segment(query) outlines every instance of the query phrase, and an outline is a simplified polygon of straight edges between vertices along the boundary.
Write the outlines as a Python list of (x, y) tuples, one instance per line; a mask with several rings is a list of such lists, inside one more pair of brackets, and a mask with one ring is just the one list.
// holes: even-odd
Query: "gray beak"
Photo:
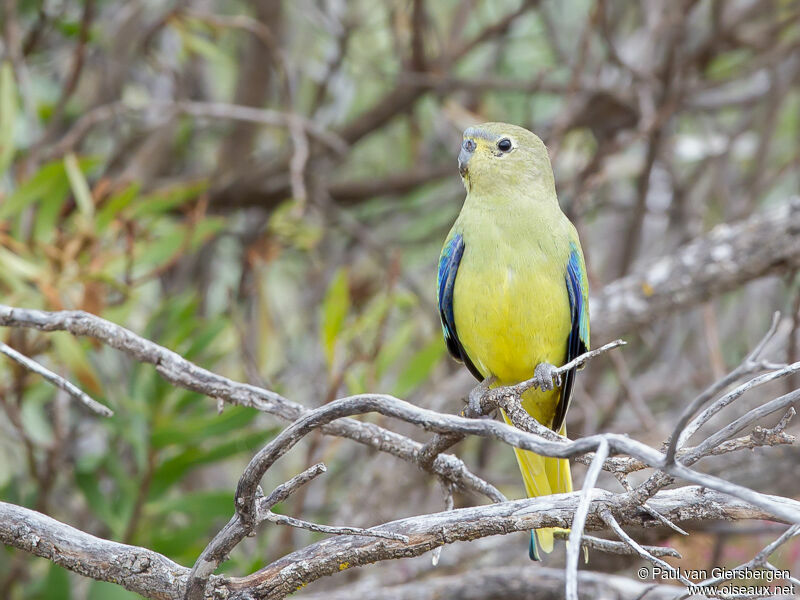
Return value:
[(462, 144), (458, 159), (458, 163), (459, 171), (462, 177), (466, 176), (468, 169), (468, 163), (476, 147), (475, 142), (471, 139), (465, 139)]

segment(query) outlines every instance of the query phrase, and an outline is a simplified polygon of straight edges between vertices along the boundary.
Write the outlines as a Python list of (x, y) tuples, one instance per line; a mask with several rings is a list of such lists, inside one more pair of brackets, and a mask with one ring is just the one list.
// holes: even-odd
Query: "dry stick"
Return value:
[[(397, 585), (386, 585), (378, 580), (360, 584), (346, 584), (338, 588), (302, 595), (302, 600), (352, 600), (357, 597), (372, 600), (455, 600), (476, 599), (511, 600), (552, 599), (563, 598), (564, 568), (538, 566), (534, 568), (504, 565), (486, 567), (471, 567), (457, 574), (441, 574), (416, 581), (411, 581)], [(632, 600), (644, 591), (648, 591), (646, 596), (640, 595), (643, 600), (673, 600), (684, 589), (673, 585), (653, 584), (622, 576), (593, 571), (580, 571), (580, 577), (581, 600), (614, 599)]]
[[(681, 535), (688, 536), (688, 532), (678, 526), (668, 519), (650, 507), (646, 502), (642, 502), (641, 508), (668, 527)], [(618, 473), (614, 473), (617, 479), (625, 490), (630, 493), (634, 492), (634, 488), (629, 483), (626, 475)]]
[[(437, 434), (423, 446), (418, 455), (419, 463), (421, 467), (426, 468), (430, 465), (438, 455), (464, 439), (465, 436), (456, 434)], [(476, 399), (480, 400), (484, 395), (493, 381), (495, 377), (490, 377), (485, 379), (477, 386), (470, 391), (469, 396), (469, 401), (462, 410), (461, 415), (468, 418), (479, 418), (492, 411), (490, 410), (477, 412), (471, 408), (477, 404)]]
[[(444, 488), (445, 496), (445, 511), (451, 511), (454, 507), (454, 499), (452, 486), (444, 480), (440, 481)], [(443, 546), (439, 546), (433, 550), (431, 561), (435, 568), (438, 564), (440, 559)]]
[[(627, 344), (623, 339), (617, 339), (596, 349), (592, 350), (580, 355), (562, 366), (553, 370), (554, 375), (560, 376), (570, 370), (581, 366), (593, 358), (603, 353), (615, 348)], [(537, 381), (535, 377), (512, 386), (508, 386), (510, 390), (519, 395), (521, 395), (526, 391), (537, 386)]]
[[(796, 402), (800, 401), (800, 389), (775, 399), (750, 411), (706, 440), (703, 444), (687, 451), (681, 455), (681, 461), (672, 464), (690, 466), (705, 456), (716, 453), (714, 449), (728, 438), (757, 420), (779, 410), (789, 407)], [(794, 442), (794, 438), (781, 436), (781, 429), (792, 416), (793, 411), (789, 411), (779, 422), (775, 427), (769, 430), (755, 430), (750, 440), (746, 440), (739, 444), (731, 444), (732, 449), (748, 448), (751, 444), (760, 446)], [(643, 501), (670, 482), (670, 476), (671, 471), (666, 464), (661, 470), (653, 474), (635, 489), (634, 494)]]
[(267, 511), (263, 516), (263, 520), (282, 525), (287, 525), (292, 527), (304, 529), (316, 532), (337, 535), (354, 535), (381, 538), (400, 541), (406, 543), (410, 540), (407, 536), (391, 532), (385, 532), (378, 529), (369, 529), (345, 526), (329, 526), (315, 523)]
[(132, 106), (119, 100), (108, 104), (98, 106), (83, 115), (59, 141), (43, 152), (42, 156), (45, 160), (58, 157), (72, 150), (95, 126), (116, 116), (129, 115), (134, 116), (152, 109), (154, 105), (161, 109), (164, 114), (181, 114), (199, 118), (216, 119), (247, 122), (265, 126), (299, 128), (305, 133), (338, 154), (343, 154), (348, 148), (347, 143), (336, 134), (326, 130), (310, 120), (297, 114), (227, 103), (184, 101), (150, 103), (145, 106)]
[[(685, 465), (690, 466), (705, 456), (709, 455), (714, 449), (734, 435), (755, 422), (775, 412), (789, 407), (800, 399), (800, 389), (774, 399), (749, 411), (711, 436), (687, 454), (683, 461)], [(762, 437), (762, 443), (767, 435), (775, 435), (780, 433), (794, 414), (794, 408), (791, 409), (782, 417), (776, 426), (769, 430), (758, 429), (753, 435)]]
[(262, 500), (262, 510), (270, 510), (276, 505), (284, 501), (299, 488), (305, 485), (323, 473), (327, 472), (327, 466), (323, 463), (317, 463), (275, 488), (271, 494)]
[(352, 527), (339, 527), (322, 525), (273, 513), (271, 509), (318, 476), (328, 471), (324, 463), (317, 463), (279, 486), (266, 497), (257, 494), (256, 517), (254, 522), (246, 526), (236, 513), (202, 552), (189, 573), (185, 590), (185, 598), (203, 598), (205, 588), (209, 579), (218, 566), (225, 560), (232, 549), (261, 523), (265, 521), (318, 532), (336, 535), (353, 535), (382, 538), (407, 543), (408, 537), (398, 533), (382, 531), (376, 528), (368, 529)]
[[(668, 563), (654, 556), (629, 536), (622, 528), (612, 514), (607, 508), (600, 509), (600, 517), (616, 534), (622, 540), (628, 544), (639, 556), (666, 570), (671, 570), (672, 568)], [(678, 573), (677, 578), (685, 585), (691, 585), (693, 583)]]
[[(541, 424), (530, 416), (519, 404), (522, 393), (537, 386), (539, 382), (534, 378), (509, 386), (505, 386), (489, 389), (494, 380), (494, 377), (486, 379), (469, 393), (470, 400), (461, 413), (464, 417), (477, 418), (488, 414), (497, 407), (502, 408), (515, 426), (553, 441), (569, 441), (565, 438)], [(420, 463), (433, 460), (436, 455), (462, 440), (464, 436), (449, 434), (438, 434), (424, 446), (420, 453)], [(554, 375), (559, 377), (571, 369), (581, 366), (593, 358), (612, 349), (627, 344), (619, 339), (582, 354), (553, 371)], [(476, 411), (472, 407), (480, 405), (480, 410)]]
[[(681, 419), (685, 425), (676, 427), (669, 441), (668, 450), (673, 447), (678, 448), (699, 427), (703, 419), (708, 418), (717, 410), (714, 404), (684, 429), (688, 420), (697, 409), (726, 387), (745, 375), (761, 370), (773, 369), (777, 371), (776, 377), (791, 372), (795, 365), (786, 366), (773, 364), (758, 359), (766, 346), (776, 333), (779, 323), (779, 314), (775, 312), (770, 328), (753, 350), (736, 369), (710, 386), (692, 402), (691, 406), (684, 411)], [(643, 500), (668, 484), (671, 479), (664, 471), (653, 474), (644, 482), (637, 487), (636, 493)], [(722, 403), (730, 403), (741, 395), (736, 389), (716, 402)], [(686, 456), (682, 455), (682, 462), (687, 462)], [(675, 464), (674, 456), (672, 461), (667, 461)], [(693, 462), (701, 458), (696, 456)], [(787, 373), (781, 373), (784, 369)]]
[[(626, 555), (639, 554), (624, 542), (611, 540), (590, 536), (584, 534), (581, 538), (581, 546), (587, 549), (591, 549), (610, 554)], [(674, 548), (658, 546), (643, 546), (647, 551), (655, 556), (664, 557), (682, 558), (681, 554)], [(556, 530), (553, 535), (558, 539), (569, 540), (569, 532), (562, 530)]]
[[(342, 560), (351, 568), (384, 560), (418, 556), (440, 545), (492, 535), (500, 535), (544, 527), (569, 527), (580, 497), (578, 492), (474, 507), (409, 518), (381, 524), (381, 529), (406, 534), (411, 538), (409, 543), (352, 536), (340, 536), (319, 542), (283, 557), (249, 576), (231, 580), (229, 589), (238, 591), (229, 595), (230, 600), (258, 599), (275, 600), (293, 592), (300, 586), (341, 571)], [(654, 508), (671, 518), (683, 521), (728, 518), (740, 519), (747, 515), (752, 519), (767, 514), (727, 495), (692, 486), (659, 492), (652, 500)], [(598, 513), (599, 508), (608, 507), (620, 522), (648, 526), (653, 524), (629, 495), (611, 493), (597, 488), (587, 520), (587, 529), (606, 528)], [(800, 506), (800, 502), (775, 498), (786, 505)], [(209, 594), (222, 583), (215, 579), (209, 590)]]
[[(363, 394), (337, 400), (306, 414), (281, 432), (254, 456), (246, 468), (237, 486), (236, 501), (236, 514), (231, 521), (211, 542), (201, 557), (207, 563), (219, 561), (257, 525), (257, 495), (260, 480), (273, 463), (284, 455), (308, 433), (336, 419), (352, 415), (373, 412), (400, 419), (434, 432), (457, 432), (499, 439), (511, 445), (546, 456), (565, 458), (594, 449), (607, 453), (609, 449), (636, 456), (653, 466), (664, 468), (670, 473), (692, 482), (736, 496), (783, 519), (800, 523), (800, 510), (782, 502), (775, 502), (767, 496), (709, 475), (697, 473), (681, 464), (664, 465), (663, 455), (641, 443), (616, 434), (595, 435), (572, 442), (551, 442), (522, 430), (495, 421), (471, 419), (437, 413), (387, 395)], [(201, 598), (206, 583), (201, 579), (193, 580), (188, 590), (188, 598)], [(212, 572), (217, 567), (208, 563), (200, 572)]]
[[(663, 456), (651, 448), (622, 436), (610, 434), (594, 436), (570, 443), (549, 442), (497, 422), (465, 419), (424, 410), (389, 396), (367, 395), (337, 401), (317, 411), (297, 411), (306, 415), (278, 436), (317, 419), (316, 427), (322, 427), (334, 419), (371, 410), (402, 419), (438, 433), (456, 432), (491, 437), (540, 454), (565, 458), (596, 448), (604, 439), (614, 451), (625, 452), (657, 467), (662, 466), (670, 474), (743, 498), (748, 502), (790, 522), (800, 522), (800, 512), (794, 506), (711, 476), (699, 474), (679, 464), (663, 465)], [(237, 384), (200, 368), (169, 351), (105, 321), (80, 312), (54, 313), (18, 310), (0, 306), (0, 324), (22, 324), (46, 330), (66, 329), (78, 335), (92, 335), (115, 347), (123, 348), (141, 360), (156, 364), (159, 372), (171, 381), (214, 397), (224, 397), (251, 405), (266, 404), (275, 412), (284, 411), (293, 404), (276, 394), (250, 386)], [(255, 488), (250, 497), (255, 501)], [(109, 325), (114, 334), (109, 336)]]
[(730, 404), (751, 389), (780, 378), (782, 378), (800, 371), (800, 362), (796, 362), (774, 371), (760, 375), (744, 383), (716, 401), (689, 423), (679, 441), (680, 445), (715, 415), (723, 408)]
[[(753, 559), (734, 568), (729, 570), (730, 574), (760, 567), (766, 567), (772, 570), (778, 570), (767, 561), (768, 557), (778, 549), (782, 545), (800, 533), (800, 525), (795, 525), (790, 527), (785, 531), (775, 540), (762, 549)], [(702, 581), (696, 586), (712, 586), (735, 577), (730, 577), (716, 576)], [(800, 585), (800, 581), (793, 577), (789, 577), (788, 580), (796, 585)], [(688, 593), (681, 596), (681, 598), (686, 598), (690, 595)]]
[[(171, 384), (203, 394), (217, 401), (221, 399), (233, 404), (245, 406), (292, 421), (310, 412), (306, 407), (264, 388), (237, 382), (202, 368), (175, 353), (120, 326), (101, 318), (82, 311), (66, 311), (50, 312), (0, 305), (0, 326), (35, 328), (44, 331), (66, 331), (74, 335), (91, 337), (127, 354), (137, 361), (154, 365), (158, 373)], [(418, 457), (422, 444), (402, 435), (373, 424), (360, 422), (352, 419), (342, 419), (323, 428), (323, 433), (351, 439), (379, 451), (389, 453), (410, 463), (419, 464)], [(460, 488), (485, 496), (496, 502), (506, 499), (495, 487), (474, 475), (458, 457), (443, 454), (436, 457), (428, 467), (421, 465), (425, 470), (451, 481)]]
[(90, 397), (88, 395), (66, 379), (47, 369), (35, 361), (18, 352), (3, 342), (0, 342), (0, 353), (4, 354), (25, 368), (37, 374), (58, 388), (64, 391), (71, 397), (77, 400), (93, 412), (101, 416), (109, 417), (113, 416), (113, 411)]
[[(300, 585), (339, 571), (343, 558), (353, 567), (377, 561), (421, 555), (440, 545), (549, 526), (562, 526), (572, 518), (579, 498), (575, 493), (456, 509), (451, 511), (412, 517), (379, 525), (380, 529), (408, 536), (410, 543), (360, 536), (339, 536), (316, 543), (280, 559), (256, 573), (242, 578), (213, 577), (213, 589), (231, 600), (279, 598), (293, 592)], [(175, 600), (182, 598), (189, 570), (150, 550), (98, 538), (32, 510), (0, 501), (0, 542), (49, 560), (82, 575), (104, 581), (112, 581), (145, 597)], [(695, 486), (661, 491), (651, 501), (657, 510), (678, 520), (755, 519), (769, 518), (769, 513), (729, 496)], [(603, 528), (604, 524), (596, 513), (600, 507), (609, 507), (621, 522), (645, 526), (651, 524), (641, 513), (637, 504), (627, 495), (598, 490), (586, 526), (591, 529)], [(800, 502), (774, 497), (775, 501), (800, 508)]]
[(667, 464), (674, 462), (676, 453), (684, 430), (694, 414), (720, 391), (737, 380), (744, 375), (760, 367), (756, 361), (768, 342), (774, 335), (777, 330), (780, 318), (780, 314), (776, 312), (773, 316), (772, 323), (769, 330), (756, 347), (737, 368), (722, 379), (714, 383), (701, 394), (695, 398), (689, 406), (684, 409), (671, 435), (666, 454), (666, 460)]
[(598, 447), (593, 461), (587, 473), (572, 523), (567, 550), (565, 582), (565, 592), (567, 600), (578, 600), (577, 578), (578, 564), (581, 546), (581, 540), (591, 500), (591, 493), (597, 481), (603, 463), (609, 452), (609, 444), (603, 440)]

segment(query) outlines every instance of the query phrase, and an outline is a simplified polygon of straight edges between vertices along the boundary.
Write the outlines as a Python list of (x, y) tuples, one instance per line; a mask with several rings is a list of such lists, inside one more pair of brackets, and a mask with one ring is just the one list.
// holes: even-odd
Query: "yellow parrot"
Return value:
[[(514, 384), (535, 377), (540, 385), (523, 394), (523, 407), (535, 420), (566, 436), (565, 418), (573, 390), (575, 369), (566, 373), (560, 386), (554, 386), (554, 365), (561, 365), (589, 349), (588, 285), (582, 249), (575, 228), (561, 210), (556, 195), (554, 178), (546, 146), (535, 134), (523, 128), (505, 123), (487, 123), (466, 129), (458, 159), (459, 170), (467, 192), (465, 203), (447, 238), (440, 257), (438, 275), (438, 303), (445, 341), (452, 356), (463, 363), (480, 382), (494, 376), (493, 386)], [(514, 448), (528, 497), (570, 492), (572, 485), (568, 460), (544, 457)], [(536, 530), (539, 546), (546, 552), (553, 551), (553, 528)], [(539, 560), (536, 539), (532, 532), (529, 553), (532, 560)]]

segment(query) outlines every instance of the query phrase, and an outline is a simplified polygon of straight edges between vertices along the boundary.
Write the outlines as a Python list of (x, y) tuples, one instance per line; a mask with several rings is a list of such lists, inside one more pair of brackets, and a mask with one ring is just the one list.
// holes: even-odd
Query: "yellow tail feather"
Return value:
[[(522, 476), (528, 497), (535, 497), (561, 493), (568, 493), (573, 491), (569, 460), (541, 456), (530, 451), (514, 448), (515, 453)], [(554, 532), (562, 528), (542, 528), (536, 530), (538, 545), (544, 552), (551, 553), (553, 548)], [(559, 434), (566, 436), (566, 428), (563, 424)], [(503, 411), (502, 416), (507, 423), (512, 424)]]
[[(572, 491), (572, 484), (569, 463), (568, 459), (561, 459), (541, 456), (532, 452), (515, 448), (515, 453), (523, 478), (528, 497), (535, 497), (561, 493), (567, 493)], [(539, 546), (544, 552), (551, 553), (553, 548), (553, 533), (558, 528), (543, 528), (535, 530)]]

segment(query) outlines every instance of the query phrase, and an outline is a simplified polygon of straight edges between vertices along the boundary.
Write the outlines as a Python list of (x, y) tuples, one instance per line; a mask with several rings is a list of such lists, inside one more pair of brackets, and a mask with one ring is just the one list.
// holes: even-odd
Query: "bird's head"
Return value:
[(468, 191), (479, 189), (486, 191), (496, 190), (502, 193), (503, 189), (522, 185), (531, 190), (538, 189), (554, 192), (554, 180), (547, 150), (540, 138), (533, 133), (519, 126), (497, 122), (491, 122), (467, 128), (464, 132), (458, 160), (459, 171)]

